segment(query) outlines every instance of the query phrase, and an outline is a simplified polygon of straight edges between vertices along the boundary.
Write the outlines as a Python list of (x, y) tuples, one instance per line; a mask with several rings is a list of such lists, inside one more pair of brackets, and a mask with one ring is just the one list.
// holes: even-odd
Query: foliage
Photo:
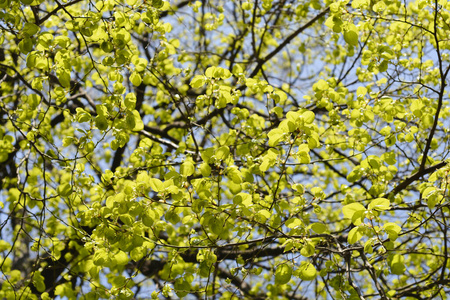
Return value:
[(449, 100), (446, 88), (450, 66), (450, 1), (355, 0), (351, 1), (286, 0), (216, 1), (108, 0), (0, 0), (0, 187), (1, 191), (0, 294), (1, 299), (129, 299), (134, 298), (273, 299), (444, 299), (450, 294), (449, 217)]

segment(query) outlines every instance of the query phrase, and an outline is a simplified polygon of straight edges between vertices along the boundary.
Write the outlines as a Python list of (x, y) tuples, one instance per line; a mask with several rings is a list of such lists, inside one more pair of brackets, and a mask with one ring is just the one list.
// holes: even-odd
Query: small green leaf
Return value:
[(58, 186), (57, 191), (58, 195), (63, 196), (61, 197), (66, 197), (72, 194), (72, 185), (71, 187), (70, 183), (66, 183)]
[(184, 177), (190, 176), (195, 173), (195, 168), (194, 164), (190, 161), (186, 161), (181, 165), (180, 170), (181, 175), (186, 176)]
[(33, 42), (31, 38), (24, 38), (23, 40), (19, 42), (19, 46), (18, 44), (20, 50), (23, 54), (27, 54), (32, 51), (33, 47)]
[(351, 229), (348, 235), (348, 242), (349, 244), (353, 244), (355, 243), (362, 238), (363, 234), (361, 232), (359, 227), (353, 227), (355, 228)]
[(269, 143), (268, 143), (270, 147), (274, 147), (278, 145), (278, 144), (282, 139), (284, 135), (284, 133), (281, 129), (275, 128), (276, 129), (272, 129), (268, 134), (269, 139)]
[(262, 223), (263, 223), (273, 215), (268, 211), (269, 210), (263, 209), (261, 210), (257, 213), (258, 218), (259, 216), (260, 218)]
[(306, 124), (312, 124), (314, 122), (315, 116), (314, 112), (310, 111), (304, 111), (306, 112), (302, 113), (301, 117), (302, 117)]
[(126, 108), (130, 110), (134, 110), (136, 105), (136, 95), (133, 93), (129, 93), (125, 96), (124, 103)]
[(216, 67), (212, 66), (214, 67), (208, 67), (205, 72), (205, 75), (210, 78), (214, 77), (214, 74), (216, 70)]
[(329, 86), (327, 82), (325, 80), (321, 79), (318, 82), (313, 85), (313, 89), (315, 90), (322, 91), (328, 90)]
[(70, 86), (70, 72), (67, 70), (63, 68), (58, 68), (57, 72), (56, 72), (58, 79), (58, 80), (63, 87), (65, 88), (69, 88)]
[(145, 210), (141, 217), (142, 221), (142, 222), (145, 226), (150, 227), (153, 225), (156, 218), (156, 215), (154, 211), (150, 208), (149, 208)]
[(390, 222), (383, 225), (384, 230), (385, 230), (389, 237), (389, 239), (393, 241), (397, 239), (398, 235), (401, 231), (401, 227), (394, 223)]
[(136, 59), (132, 59), (132, 63), (135, 65), (135, 71), (137, 72), (141, 72), (145, 71), (146, 68), (148, 64), (148, 61), (144, 58), (140, 58)]
[(344, 32), (344, 39), (349, 45), (356, 46), (358, 45), (358, 34), (354, 31), (351, 30), (349, 31)]
[(384, 127), (380, 130), (380, 134), (384, 136), (388, 136), (391, 132), (391, 128), (390, 126), (386, 126)]
[(95, 122), (96, 126), (99, 130), (106, 130), (108, 127), (108, 122), (105, 117), (99, 115), (95, 118)]
[(199, 88), (203, 86), (206, 82), (205, 77), (202, 75), (195, 75), (190, 84), (192, 88)]
[(133, 85), (135, 86), (139, 86), (142, 82), (142, 78), (138, 72), (133, 72), (130, 76), (130, 80)]
[(45, 291), (45, 287), (44, 278), (39, 271), (35, 271), (34, 275), (33, 276), (33, 283), (39, 293), (40, 291), (41, 293)]
[(189, 292), (191, 289), (189, 282), (182, 278), (178, 278), (175, 283), (174, 285), (175, 291), (178, 297), (182, 298), (186, 296)]
[(219, 235), (222, 233), (224, 224), (223, 225), (223, 221), (220, 218), (216, 217), (211, 217), (208, 223), (208, 225), (210, 229), (214, 234)]
[(92, 118), (91, 114), (84, 110), (83, 108), (78, 107), (76, 108), (77, 116), (76, 118), (79, 123), (87, 122), (91, 120)]
[(297, 227), (302, 225), (303, 224), (301, 220), (297, 218), (290, 218), (292, 219), (288, 219), (285, 223), (286, 227), (293, 229)]
[(164, 187), (162, 181), (157, 178), (151, 178), (149, 181), (149, 183), (150, 187), (153, 191), (158, 192), (162, 191)]
[(376, 13), (380, 13), (386, 9), (386, 3), (385, 5), (384, 1), (378, 1), (377, 3), (373, 5), (373, 9)]
[(404, 256), (399, 254), (396, 254), (390, 259), (389, 264), (391, 271), (392, 274), (399, 275), (403, 275), (406, 270), (406, 268), (404, 264), (404, 260), (405, 260)]
[(355, 213), (362, 211), (365, 211), (366, 209), (362, 204), (358, 203), (350, 203), (352, 204), (345, 205), (342, 209), (345, 218), (352, 219)]
[(144, 247), (135, 247), (130, 253), (130, 258), (134, 261), (136, 262), (140, 260), (145, 256), (146, 252), (146, 251)]
[(129, 261), (128, 255), (123, 251), (120, 251), (114, 255), (114, 258), (118, 266), (119, 265), (126, 265)]
[(285, 284), (289, 282), (292, 276), (292, 267), (287, 263), (283, 263), (277, 267), (275, 274), (275, 282), (277, 285), (281, 285)]
[(317, 275), (317, 271), (316, 269), (311, 263), (303, 261), (300, 265), (298, 269), (298, 274), (299, 278), (306, 281), (310, 281), (315, 279)]
[(93, 260), (94, 265), (99, 266), (103, 266), (108, 260), (108, 256), (105, 250), (101, 249), (100, 249), (96, 251), (94, 255)]
[(390, 202), (388, 199), (384, 198), (378, 198), (373, 200), (369, 203), (368, 208), (370, 210), (376, 210), (381, 211), (386, 210), (390, 208)]
[(31, 36), (39, 32), (40, 31), (40, 27), (35, 24), (31, 23), (25, 23), (23, 30), (24, 33), (26, 33), (26, 35)]
[(211, 167), (206, 163), (202, 163), (200, 166), (200, 171), (202, 175), (202, 176), (206, 177), (210, 176), (211, 172)]
[(275, 90), (272, 95), (272, 99), (274, 99), (275, 103), (278, 103), (282, 104), (286, 101), (287, 97), (287, 95), (284, 91), (280, 90)]
[(315, 223), (311, 225), (311, 229), (315, 232), (319, 234), (323, 233), (327, 231), (327, 226), (325, 224), (321, 223)]
[(315, 248), (313, 244), (309, 242), (306, 242), (303, 246), (300, 251), (300, 254), (305, 257), (310, 257), (314, 255), (315, 253)]
[(229, 167), (227, 170), (227, 176), (236, 184), (241, 184), (242, 182), (242, 173), (236, 168), (238, 167)]
[(138, 111), (133, 109), (132, 114), (129, 115), (133, 117), (134, 126), (132, 129), (132, 131), (136, 131), (134, 132), (140, 131), (144, 129), (144, 124)]
[(4, 240), (0, 240), (0, 252), (4, 251), (11, 248), (11, 246), (8, 242)]
[(360, 86), (359, 88), (358, 86), (356, 93), (357, 97), (364, 97), (367, 93), (367, 88), (362, 86)]
[(229, 148), (226, 146), (222, 146), (218, 148), (215, 154), (216, 158), (220, 160), (225, 160), (228, 156), (230, 152)]

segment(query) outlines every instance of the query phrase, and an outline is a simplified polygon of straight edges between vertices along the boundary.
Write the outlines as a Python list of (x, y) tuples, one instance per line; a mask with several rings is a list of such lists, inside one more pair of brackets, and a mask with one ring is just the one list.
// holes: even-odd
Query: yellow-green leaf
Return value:
[(390, 208), (390, 202), (388, 199), (384, 198), (378, 198), (373, 200), (369, 203), (368, 208), (370, 210), (376, 210), (381, 211), (386, 210)]
[(306, 281), (310, 281), (315, 279), (317, 275), (317, 271), (313, 264), (312, 263), (303, 261), (300, 265), (298, 269), (298, 274), (299, 278)]
[(275, 283), (278, 285), (280, 285), (288, 283), (290, 281), (292, 274), (292, 267), (287, 263), (283, 263), (277, 267), (275, 274)]

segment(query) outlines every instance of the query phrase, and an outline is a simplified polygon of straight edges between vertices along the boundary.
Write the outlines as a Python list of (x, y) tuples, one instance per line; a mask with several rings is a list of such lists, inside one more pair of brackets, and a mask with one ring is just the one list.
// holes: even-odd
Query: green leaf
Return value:
[(206, 163), (202, 163), (200, 166), (200, 171), (202, 175), (202, 176), (206, 177), (210, 176), (211, 172), (211, 167)]
[(338, 15), (334, 15), (327, 18), (324, 24), (328, 27), (331, 28), (334, 32), (338, 33), (342, 31), (342, 26), (343, 22), (342, 21), (339, 17)]
[(124, 101), (125, 107), (130, 110), (134, 110), (136, 105), (136, 95), (133, 93), (128, 93), (125, 98)]
[(108, 127), (108, 122), (106, 118), (100, 115), (98, 115), (95, 119), (95, 123), (97, 128), (100, 130), (106, 130)]
[(297, 218), (291, 218), (287, 220), (285, 224), (287, 228), (292, 228), (292, 229), (302, 225), (303, 224), (301, 220)]
[(202, 75), (196, 75), (191, 81), (190, 85), (194, 88), (199, 88), (203, 86), (206, 82), (206, 80), (204, 76)]
[(60, 83), (64, 88), (70, 88), (70, 72), (67, 70), (63, 68), (58, 68), (57, 72), (57, 76)]
[(374, 3), (373, 9), (375, 12), (380, 13), (386, 9), (386, 3), (385, 5), (384, 1), (378, 1), (375, 5)]
[(239, 193), (233, 198), (233, 202), (235, 205), (239, 205), (240, 204), (244, 206), (249, 206), (253, 204), (252, 199), (252, 198), (249, 194), (245, 193)]
[(369, 4), (370, 6), (370, 0), (356, 0), (352, 1), (352, 7), (355, 8), (366, 8)]
[(351, 229), (348, 235), (348, 242), (349, 244), (353, 244), (360, 240), (361, 239), (363, 235), (359, 227), (355, 227)]
[(384, 127), (380, 130), (380, 134), (384, 136), (388, 136), (391, 132), (391, 128), (390, 126), (386, 126)]
[(33, 47), (33, 42), (31, 38), (24, 38), (23, 40), (19, 42), (19, 46), (18, 44), (20, 50), (23, 54), (27, 54), (32, 51)]
[(220, 160), (225, 160), (228, 156), (230, 152), (229, 148), (226, 146), (222, 146), (218, 148), (215, 154), (216, 158)]
[(177, 296), (181, 298), (187, 296), (191, 289), (190, 283), (185, 280), (186, 279), (180, 278), (178, 279), (177, 279), (174, 285), (175, 291), (177, 295)]
[(275, 282), (277, 285), (281, 285), (285, 284), (289, 282), (292, 276), (292, 268), (288, 263), (284, 263), (279, 265), (278, 265), (275, 272)]
[(120, 251), (114, 255), (114, 260), (115, 260), (117, 265), (126, 265), (129, 261), (128, 255), (123, 251)]
[(269, 141), (268, 145), (271, 147), (274, 147), (278, 145), (278, 144), (282, 139), (284, 135), (284, 132), (280, 129), (276, 128), (274, 129), (273, 129), (268, 133)]
[(301, 117), (302, 117), (306, 124), (312, 124), (314, 122), (315, 116), (314, 112), (310, 111), (304, 111), (306, 112), (302, 113)]
[(327, 82), (325, 80), (321, 79), (318, 82), (313, 85), (313, 89), (315, 90), (322, 91), (328, 90), (329, 86)]
[(44, 278), (39, 271), (35, 271), (33, 277), (33, 284), (36, 288), (38, 292), (44, 292), (46, 287), (44, 282)]
[(194, 164), (191, 161), (187, 160), (189, 161), (185, 161), (180, 167), (180, 171), (181, 175), (185, 176), (186, 177), (190, 176), (195, 173), (195, 168)]
[(83, 108), (78, 107), (76, 108), (77, 116), (77, 120), (79, 123), (88, 122), (92, 119), (92, 118), (91, 114), (83, 109)]
[(280, 90), (275, 90), (272, 95), (272, 99), (274, 99), (275, 103), (284, 103), (287, 99), (287, 95), (284, 91)]
[(356, 213), (363, 211), (367, 210), (366, 209), (362, 204), (358, 203), (352, 203), (347, 205), (346, 205), (342, 208), (342, 212), (343, 212), (345, 218), (352, 219)]
[(401, 231), (401, 227), (394, 223), (390, 222), (387, 223), (383, 225), (383, 227), (386, 232), (387, 234), (388, 232), (389, 238), (390, 240), (394, 241), (397, 239), (398, 235)]
[(148, 227), (151, 227), (156, 219), (156, 213), (150, 208), (149, 208), (145, 210), (141, 217), (142, 219), (143, 224)]
[(327, 231), (327, 226), (325, 224), (321, 223), (315, 223), (311, 225), (311, 229), (315, 232), (319, 234), (323, 233)]
[(264, 209), (263, 209), (259, 211), (256, 216), (258, 217), (258, 220), (262, 223), (266, 222), (272, 215), (268, 210)]
[(356, 93), (358, 98), (359, 97), (364, 97), (367, 93), (367, 88), (362, 86), (361, 86), (359, 88), (358, 86)]
[(8, 242), (4, 240), (0, 240), (0, 252), (2, 252), (6, 250), (11, 248), (11, 246)]
[(137, 110), (133, 110), (131, 115), (130, 113), (128, 116), (133, 119), (134, 126), (132, 127), (132, 131), (136, 131), (134, 132), (140, 131), (144, 129), (144, 124), (138, 111)]
[(233, 181), (233, 183), (237, 184), (241, 184), (242, 182), (242, 174), (237, 170), (229, 173), (228, 174), (229, 178)]
[(210, 78), (214, 77), (214, 75), (216, 71), (216, 69), (220, 69), (221, 68), (212, 67), (208, 67), (205, 72), (205, 76), (209, 77)]
[(317, 271), (315, 267), (311, 263), (303, 261), (300, 265), (298, 269), (298, 274), (299, 278), (303, 280), (308, 281), (314, 280), (317, 276)]
[(300, 251), (300, 254), (305, 257), (310, 257), (314, 255), (315, 253), (315, 248), (313, 244), (308, 241), (307, 242), (306, 241)]
[(389, 264), (391, 271), (391, 273), (397, 275), (401, 275), (405, 273), (406, 269), (405, 265), (404, 264), (404, 260), (405, 260), (404, 256), (399, 254), (396, 254), (391, 257)]
[(139, 73), (145, 71), (146, 68), (148, 64), (148, 61), (144, 58), (134, 58), (133, 57), (132, 62), (135, 66), (135, 71)]
[(345, 31), (344, 34), (344, 40), (350, 45), (354, 46), (358, 46), (358, 35), (355, 31), (351, 31)]
[(142, 82), (142, 78), (138, 72), (133, 72), (130, 76), (130, 82), (135, 86), (140, 86)]
[(208, 225), (210, 229), (214, 234), (219, 235), (222, 233), (224, 224), (223, 225), (223, 221), (220, 218), (216, 217), (213, 216), (209, 221)]
[(24, 33), (28, 36), (32, 36), (34, 35), (40, 31), (40, 27), (37, 25), (33, 23), (25, 23), (23, 30)]
[(73, 190), (72, 191), (72, 187), (70, 183), (66, 183), (59, 185), (57, 189), (58, 195), (59, 195), (63, 197), (67, 197), (72, 194)]
[(160, 179), (156, 178), (150, 178), (149, 183), (150, 187), (153, 191), (158, 192), (162, 191), (164, 187), (162, 181)]
[(146, 253), (146, 249), (143, 247), (137, 247), (130, 251), (130, 257), (133, 261), (137, 262), (141, 260), (145, 255)]
[(68, 48), (71, 43), (71, 41), (69, 37), (65, 36), (58, 36), (54, 39), (58, 46), (60, 46), (62, 48)]
[(388, 210), (390, 207), (390, 202), (388, 199), (384, 198), (378, 198), (373, 200), (369, 203), (368, 208), (370, 210), (376, 210), (381, 211)]
[(94, 265), (101, 266), (105, 265), (107, 263), (108, 259), (108, 255), (105, 250), (101, 249), (98, 249), (94, 254), (93, 261)]

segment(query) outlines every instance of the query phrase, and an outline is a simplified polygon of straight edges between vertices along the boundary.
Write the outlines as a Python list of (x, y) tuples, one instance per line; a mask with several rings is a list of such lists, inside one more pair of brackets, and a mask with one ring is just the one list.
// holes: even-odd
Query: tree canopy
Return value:
[(450, 294), (450, 203), (449, 198), (450, 110), (447, 86), (450, 67), (450, 2), (443, 0), (338, 0), (159, 1), (155, 0), (0, 0), (0, 298), (5, 299), (354, 299), (447, 299)]

